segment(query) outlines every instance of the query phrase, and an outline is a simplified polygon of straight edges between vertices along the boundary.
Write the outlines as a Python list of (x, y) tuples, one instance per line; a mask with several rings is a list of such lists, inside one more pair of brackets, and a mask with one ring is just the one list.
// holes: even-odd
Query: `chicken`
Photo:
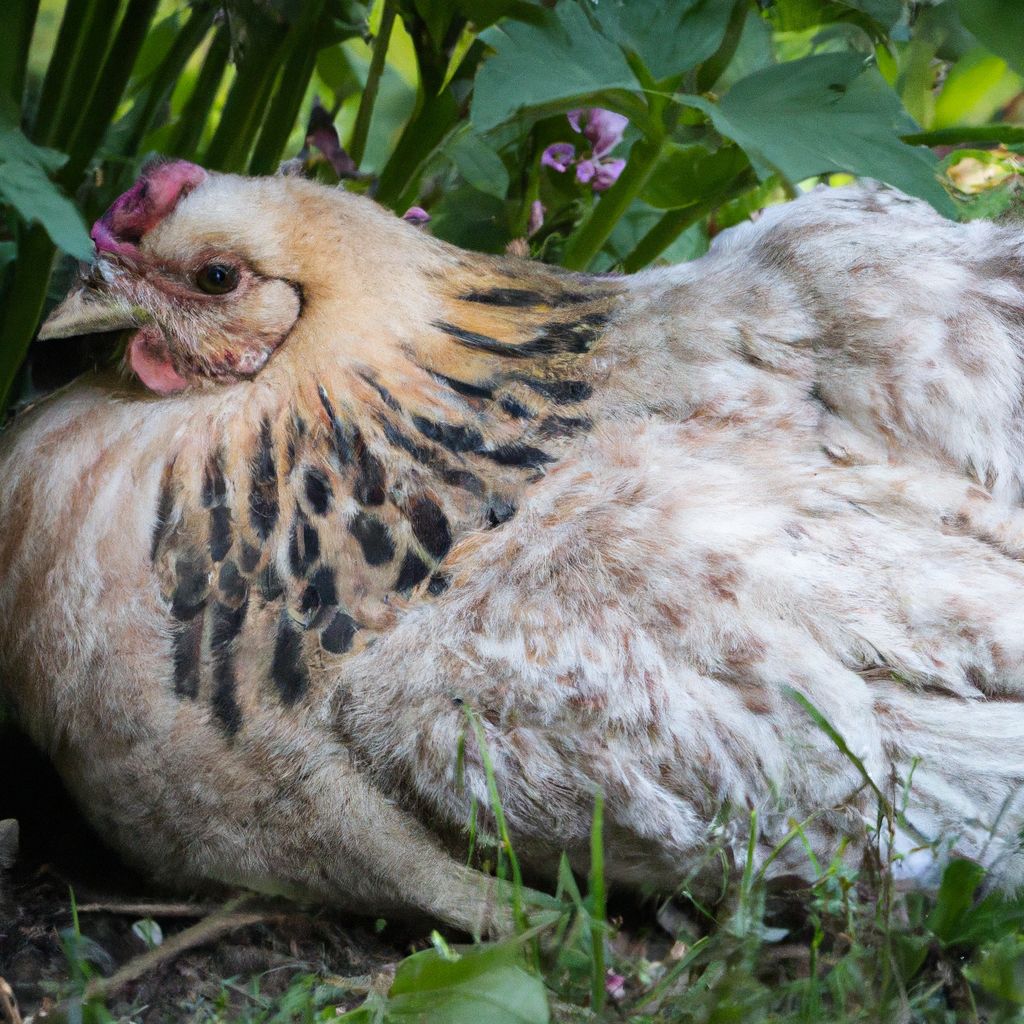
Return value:
[[(173, 161), (149, 168), (93, 228), (97, 260), (44, 328), (43, 337), (131, 327), (123, 375), (86, 377), (21, 415), (0, 443), (0, 677), (5, 695), (97, 827), (132, 860), (170, 884), (230, 883), (378, 913), (421, 912), (473, 931), (501, 928), (504, 911), (492, 879), (465, 865), (465, 827), (473, 806), (487, 807), (489, 760), (518, 858), (536, 874), (553, 871), (561, 851), (585, 870), (596, 794), (603, 793), (607, 876), (618, 884), (669, 890), (700, 883), (715, 845), (742, 861), (751, 827), (761, 865), (798, 820), (819, 857), (862, 845), (880, 799), (808, 706), (836, 730), (881, 792), (908, 809), (888, 842), (901, 870), (926, 878), (948, 852), (983, 859), (1009, 888), (1024, 880), (1014, 796), (1024, 779), (1024, 237), (1014, 227), (946, 222), (922, 203), (872, 184), (816, 191), (720, 236), (703, 260), (628, 277), (591, 276), (453, 249), (356, 195), (293, 178), (244, 179)], [(790, 843), (769, 865), (780, 876), (811, 871), (803, 845)]]

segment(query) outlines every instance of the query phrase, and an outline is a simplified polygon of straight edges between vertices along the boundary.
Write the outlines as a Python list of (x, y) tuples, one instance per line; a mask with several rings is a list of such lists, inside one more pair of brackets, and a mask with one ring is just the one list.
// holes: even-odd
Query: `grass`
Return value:
[[(860, 769), (878, 801), (878, 821), (865, 827), (866, 853), (857, 865), (841, 850), (829, 864), (819, 862), (807, 841), (803, 823), (795, 822), (779, 847), (759, 866), (751, 837), (743, 864), (729, 865), (724, 849), (709, 849), (708, 862), (718, 857), (724, 866), (722, 889), (713, 901), (698, 902), (684, 886), (670, 902), (626, 905), (626, 918), (609, 916), (603, 854), (603, 801), (596, 797), (586, 895), (563, 856), (554, 894), (535, 893), (524, 886), (501, 808), (497, 784), (478, 717), (467, 711), (469, 732), (481, 748), (496, 835), (481, 834), (477, 815), (472, 822), (475, 842), (496, 850), (499, 877), (511, 876), (507, 890), (517, 933), (503, 941), (456, 945), (434, 931), (430, 946), (398, 962), (391, 985), (300, 973), (274, 998), (261, 994), (260, 978), (224, 978), (219, 997), (188, 1009), (189, 1020), (257, 1024), (337, 1020), (353, 1024), (535, 1024), (581, 1021), (629, 1022), (633, 1024), (795, 1024), (893, 1022), (904, 1024), (996, 1024), (1024, 1020), (1024, 897), (1010, 898), (988, 887), (983, 868), (966, 860), (949, 860), (937, 890), (903, 889), (895, 881), (891, 837), (907, 803), (908, 787), (895, 799), (885, 797), (832, 724), (802, 700), (813, 723)], [(71, 979), (68, 1018), (96, 1023), (116, 1020), (100, 1002), (81, 999), (105, 954), (81, 935), (72, 899), (72, 927), (62, 936)], [(805, 847), (807, 884), (779, 892), (767, 879), (769, 864), (791, 842)], [(758, 832), (755, 810), (742, 825), (752, 837)]]

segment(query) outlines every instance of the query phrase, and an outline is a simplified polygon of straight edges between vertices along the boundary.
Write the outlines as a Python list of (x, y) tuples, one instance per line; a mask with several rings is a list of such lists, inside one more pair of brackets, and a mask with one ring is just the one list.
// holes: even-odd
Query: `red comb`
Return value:
[(145, 172), (131, 188), (119, 196), (92, 228), (91, 237), (98, 252), (106, 251), (126, 255), (137, 254), (137, 245), (143, 236), (173, 210), (180, 199), (194, 189), (205, 179), (207, 172), (197, 165), (185, 160), (160, 164)]

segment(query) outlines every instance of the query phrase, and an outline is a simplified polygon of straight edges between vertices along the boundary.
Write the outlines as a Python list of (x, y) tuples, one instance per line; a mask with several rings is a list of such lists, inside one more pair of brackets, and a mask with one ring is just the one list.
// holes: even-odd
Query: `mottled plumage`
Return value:
[[(466, 709), (480, 716), (517, 851), (533, 870), (551, 871), (561, 850), (585, 867), (595, 791), (604, 792), (609, 877), (668, 890), (699, 867), (712, 841), (742, 850), (750, 810), (757, 808), (761, 860), (798, 819), (823, 857), (849, 836), (859, 843), (876, 806), (860, 775), (788, 691), (803, 693), (836, 727), (883, 788), (914, 775), (901, 851), (932, 839), (993, 864), (1007, 886), (1024, 878), (1015, 836), (1023, 817), (1010, 798), (1024, 780), (1024, 410), (1024, 238), (1016, 228), (946, 222), (921, 203), (872, 185), (816, 192), (721, 236), (703, 260), (625, 278), (594, 277), (455, 250), (359, 198), (295, 179), (242, 179), (171, 163), (153, 169), (96, 227), (99, 257), (85, 284), (51, 319), (48, 333), (135, 324), (125, 376), (85, 378), (19, 417), (0, 450), (0, 680), (25, 726), (52, 757), (91, 819), (128, 855), (167, 881), (237, 883), (380, 912), (413, 908), (472, 929), (497, 921), (490, 881), (460, 863), (471, 801), (487, 804), (486, 779)], [(807, 873), (807, 855), (794, 843), (771, 870)]]

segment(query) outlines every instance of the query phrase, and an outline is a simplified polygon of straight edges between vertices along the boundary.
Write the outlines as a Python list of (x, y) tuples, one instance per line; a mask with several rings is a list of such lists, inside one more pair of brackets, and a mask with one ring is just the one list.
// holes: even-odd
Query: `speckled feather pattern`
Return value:
[[(536, 872), (550, 871), (562, 849), (585, 869), (595, 791), (604, 792), (610, 878), (669, 891), (698, 867), (711, 842), (742, 853), (750, 810), (758, 809), (760, 858), (800, 819), (822, 857), (862, 835), (876, 808), (858, 773), (787, 692), (803, 693), (840, 732), (880, 785), (898, 792), (914, 767), (902, 850), (944, 836), (944, 850), (987, 860), (1008, 887), (1024, 880), (1014, 836), (1024, 817), (1012, 796), (1024, 781), (1024, 412), (1024, 237), (1016, 227), (945, 222), (920, 202), (872, 185), (817, 191), (724, 234), (701, 261), (624, 278), (592, 278), (453, 250), (351, 197), (299, 183), (214, 176), (153, 232), (152, 245), (180, 248), (216, 206), (215, 244), (264, 202), (270, 227), (313, 208), (338, 230), (302, 265), (303, 233), (250, 255), (262, 274), (277, 260), (303, 299), (300, 316), (265, 368), (250, 380), (225, 380), (198, 352), (195, 388), (157, 399), (125, 379), (84, 379), (23, 415), (3, 439), (0, 457), (1, 685), (94, 822), (128, 855), (167, 881), (214, 881), (288, 892), (378, 912), (418, 909), (472, 930), (501, 924), (489, 881), (460, 864), (460, 837), (473, 799), (486, 804), (484, 765), (467, 726), (467, 708), (480, 717), (517, 849)], [(772, 865), (780, 874), (807, 873), (807, 855), (793, 847)], [(358, 265), (337, 258), (344, 237), (367, 253)], [(188, 344), (202, 348), (202, 322), (193, 318)]]

